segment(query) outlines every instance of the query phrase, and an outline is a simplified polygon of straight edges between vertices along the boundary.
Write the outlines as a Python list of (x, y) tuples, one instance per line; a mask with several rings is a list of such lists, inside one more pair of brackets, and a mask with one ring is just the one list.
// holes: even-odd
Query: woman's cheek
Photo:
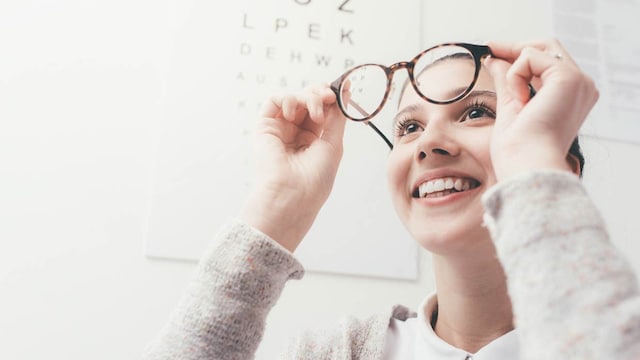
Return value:
[(408, 155), (406, 150), (399, 146), (396, 146), (391, 152), (388, 159), (387, 168), (387, 180), (390, 193), (394, 205), (397, 211), (401, 211), (401, 203), (406, 202), (407, 194), (407, 187), (409, 183), (410, 163), (411, 158)]

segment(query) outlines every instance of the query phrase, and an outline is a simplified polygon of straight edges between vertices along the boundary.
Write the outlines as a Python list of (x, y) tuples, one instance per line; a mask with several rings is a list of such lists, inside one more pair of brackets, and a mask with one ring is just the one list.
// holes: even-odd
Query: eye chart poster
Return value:
[[(262, 103), (274, 94), (297, 91), (310, 84), (331, 82), (347, 69), (359, 63), (372, 62), (387, 64), (410, 59), (420, 51), (420, 0), (387, 0), (375, 2), (360, 0), (241, 0), (224, 2), (195, 0), (178, 5), (174, 38), (167, 53), (165, 118), (160, 120), (162, 129), (155, 152), (151, 199), (145, 243), (145, 255), (155, 258), (198, 260), (222, 224), (237, 214), (251, 185), (251, 151), (250, 136)], [(309, 271), (313, 271), (406, 279), (416, 279), (418, 258), (417, 247), (400, 223), (393, 209), (387, 188), (385, 170), (388, 148), (372, 130), (363, 124), (348, 122), (345, 136), (345, 152), (332, 194), (296, 255)], [(387, 116), (395, 110), (391, 101), (382, 116)]]

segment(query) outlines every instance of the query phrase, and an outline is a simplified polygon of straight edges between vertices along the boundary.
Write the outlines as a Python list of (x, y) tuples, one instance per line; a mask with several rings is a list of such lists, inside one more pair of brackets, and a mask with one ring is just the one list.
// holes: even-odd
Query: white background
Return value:
[[(166, 89), (165, 77), (169, 47), (189, 7), (189, 2), (160, 1), (33, 0), (0, 2), (0, 359), (137, 359), (143, 347), (159, 330), (185, 288), (195, 267), (191, 262), (150, 260), (143, 256), (143, 233), (150, 197), (151, 161), (162, 111), (160, 104)], [(331, 326), (344, 314), (364, 316), (400, 303), (415, 307), (433, 288), (429, 256), (423, 253), (419, 281), (397, 281), (334, 275), (308, 274), (303, 281), (291, 282), (271, 314), (259, 358), (272, 359), (283, 338), (300, 328)], [(423, 37), (425, 45), (442, 41), (499, 39), (518, 40), (545, 37), (551, 33), (550, 11), (545, 2), (500, 0), (489, 3), (467, 0), (440, 2), (426, 0), (423, 7)], [(587, 159), (585, 182), (608, 222), (614, 242), (628, 255), (640, 251), (636, 239), (640, 225), (634, 218), (632, 202), (640, 197), (640, 190), (633, 185), (639, 174), (637, 168), (640, 146), (590, 138), (584, 140)], [(633, 264), (638, 270), (640, 262), (634, 259)]]

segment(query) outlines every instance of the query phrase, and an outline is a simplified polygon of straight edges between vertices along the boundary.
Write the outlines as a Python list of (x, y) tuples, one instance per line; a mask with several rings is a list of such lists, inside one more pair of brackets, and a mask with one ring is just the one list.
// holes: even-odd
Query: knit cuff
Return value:
[(215, 277), (214, 282), (222, 281), (234, 285), (228, 289), (228, 295), (237, 297), (255, 305), (260, 305), (270, 307), (275, 303), (286, 281), (290, 279), (301, 279), (305, 273), (302, 265), (290, 252), (268, 236), (238, 219), (233, 219), (219, 230), (211, 247), (207, 249), (199, 268), (209, 277)]

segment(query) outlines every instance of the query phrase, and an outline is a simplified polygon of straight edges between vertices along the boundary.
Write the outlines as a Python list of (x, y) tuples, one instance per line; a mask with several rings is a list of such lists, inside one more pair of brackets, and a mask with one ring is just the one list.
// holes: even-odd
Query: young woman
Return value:
[[(473, 48), (466, 56), (443, 56), (418, 69), (416, 64), (426, 57), (414, 58), (411, 85), (405, 86), (395, 118), (387, 169), (392, 199), (400, 219), (420, 245), (432, 252), (437, 292), (428, 296), (416, 316), (403, 306), (362, 321), (352, 320), (327, 336), (307, 334), (294, 341), (284, 356), (293, 359), (606, 359), (629, 359), (640, 354), (640, 309), (636, 277), (608, 241), (604, 224), (578, 179), (582, 162), (574, 138), (599, 95), (591, 79), (580, 70), (558, 41), (550, 40), (517, 44), (489, 43), (489, 49)], [(240, 215), (219, 232), (215, 242), (202, 259), (194, 282), (156, 342), (148, 349), (147, 359), (251, 359), (260, 341), (267, 315), (288, 279), (303, 277), (303, 269), (292, 254), (306, 234), (330, 192), (341, 157), (345, 117), (368, 122), (384, 103), (384, 96), (370, 104), (359, 101), (354, 90), (376, 91), (346, 75), (331, 87), (321, 86), (299, 94), (271, 99), (258, 126), (255, 153), (259, 167), (254, 189)], [(531, 82), (538, 92), (531, 98)]]

